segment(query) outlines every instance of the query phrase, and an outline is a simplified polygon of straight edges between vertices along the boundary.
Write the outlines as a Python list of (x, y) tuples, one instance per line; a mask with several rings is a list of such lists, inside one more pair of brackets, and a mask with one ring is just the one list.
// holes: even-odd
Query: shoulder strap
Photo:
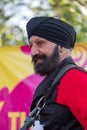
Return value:
[(60, 80), (65, 73), (69, 70), (73, 68), (76, 68), (76, 65), (74, 64), (69, 64), (67, 65), (61, 69), (55, 78), (53, 84), (51, 85), (53, 85)]
[(45, 94), (45, 97), (47, 100), (50, 95), (56, 84), (59, 83), (60, 80), (65, 73), (69, 70), (73, 68), (76, 68), (76, 65), (74, 64), (69, 64), (67, 65), (60, 70), (56, 76), (53, 83), (52, 84), (49, 89)]

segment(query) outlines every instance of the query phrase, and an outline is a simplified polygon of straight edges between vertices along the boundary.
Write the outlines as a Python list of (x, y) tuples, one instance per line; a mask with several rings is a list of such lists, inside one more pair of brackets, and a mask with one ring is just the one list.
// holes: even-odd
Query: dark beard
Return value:
[[(34, 69), (35, 73), (42, 75), (40, 76), (48, 75), (53, 72), (56, 68), (58, 64), (60, 58), (58, 48), (58, 46), (56, 46), (51, 56), (49, 57), (48, 57), (45, 55), (44, 54), (40, 55), (35, 55), (32, 59), (32, 60), (34, 64)], [(43, 59), (44, 61), (41, 63), (37, 63), (35, 62), (39, 59)]]

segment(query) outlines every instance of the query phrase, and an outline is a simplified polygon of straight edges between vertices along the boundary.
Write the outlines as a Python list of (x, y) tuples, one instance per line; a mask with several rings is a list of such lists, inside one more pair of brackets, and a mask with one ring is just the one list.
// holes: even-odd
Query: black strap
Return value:
[(74, 64), (68, 64), (70, 65), (66, 65), (66, 66), (62, 68), (62, 71), (61, 69), (54, 80), (55, 81), (51, 84), (53, 85), (58, 81), (59, 81), (64, 74), (69, 70), (73, 68), (76, 68), (76, 65)]
[(76, 68), (76, 65), (74, 64), (69, 64), (67, 65), (60, 70), (56, 76), (53, 83), (52, 84), (48, 89), (46, 93), (44, 94), (45, 98), (45, 101), (48, 99), (51, 94), (51, 93), (54, 88), (56, 84), (60, 82), (60, 80), (65, 73), (69, 70), (73, 68)]

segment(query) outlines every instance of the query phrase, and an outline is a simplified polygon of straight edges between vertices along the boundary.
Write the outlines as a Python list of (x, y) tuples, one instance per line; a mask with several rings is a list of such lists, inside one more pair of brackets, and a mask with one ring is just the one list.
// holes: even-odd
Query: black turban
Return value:
[(28, 38), (29, 41), (30, 37), (34, 35), (45, 39), (49, 41), (64, 47), (67, 48), (73, 48), (74, 46), (74, 45), (76, 38), (76, 33), (73, 27), (67, 23), (59, 19), (58, 19), (51, 17), (47, 17), (43, 16), (45, 17), (35, 17), (30, 20), (29, 21), (26, 26), (27, 30)]

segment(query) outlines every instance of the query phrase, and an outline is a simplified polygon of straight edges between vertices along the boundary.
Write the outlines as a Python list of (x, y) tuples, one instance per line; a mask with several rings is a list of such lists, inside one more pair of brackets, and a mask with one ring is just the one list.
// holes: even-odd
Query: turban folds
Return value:
[(73, 27), (67, 23), (59, 19), (58, 19), (51, 17), (44, 17), (46, 16), (42, 17), (42, 16), (40, 17), (35, 17), (29, 20), (29, 21), (26, 26), (28, 37), (28, 41), (30, 38), (30, 37), (34, 35), (45, 39), (49, 41), (64, 47), (67, 48), (73, 48), (74, 46), (74, 45), (76, 38), (76, 33)]

